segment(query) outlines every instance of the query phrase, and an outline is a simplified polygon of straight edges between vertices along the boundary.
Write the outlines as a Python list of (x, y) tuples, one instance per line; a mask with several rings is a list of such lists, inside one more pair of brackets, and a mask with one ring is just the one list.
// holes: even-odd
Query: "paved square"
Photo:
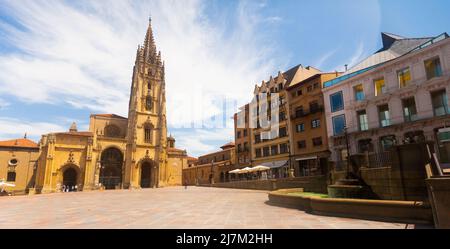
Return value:
[(312, 215), (298, 210), (268, 205), (264, 202), (268, 201), (267, 192), (262, 191), (210, 188), (190, 187), (186, 190), (181, 187), (155, 189), (106, 191), (92, 192), (66, 193), (30, 196), (0, 197), (0, 228), (162, 228), (186, 228), (190, 229), (199, 228), (250, 228), (273, 228), (277, 229), (286, 228), (329, 228), (333, 229), (342, 228), (405, 228), (405, 224), (377, 222), (353, 219), (328, 217)]

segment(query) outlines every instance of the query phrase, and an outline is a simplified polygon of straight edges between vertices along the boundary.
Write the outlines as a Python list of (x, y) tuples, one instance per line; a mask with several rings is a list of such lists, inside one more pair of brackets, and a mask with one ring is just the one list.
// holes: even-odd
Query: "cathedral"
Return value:
[(165, 68), (161, 58), (161, 53), (156, 49), (150, 20), (143, 47), (138, 46), (133, 73), (129, 103), (128, 118), (113, 114), (94, 114), (90, 116), (89, 131), (79, 131), (75, 122), (67, 132), (51, 133), (43, 136), (37, 147), (39, 148), (34, 170), (27, 182), (34, 181), (29, 189), (37, 193), (46, 193), (57, 192), (69, 189), (80, 191), (103, 189), (128, 189), (151, 188), (178, 185), (182, 185), (182, 169), (186, 167), (188, 158), (186, 151), (175, 148), (175, 138), (167, 136), (165, 85)]

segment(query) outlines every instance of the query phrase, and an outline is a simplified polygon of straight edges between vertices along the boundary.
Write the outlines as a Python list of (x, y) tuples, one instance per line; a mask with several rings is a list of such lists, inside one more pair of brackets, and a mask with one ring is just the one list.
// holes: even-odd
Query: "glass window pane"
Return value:
[(360, 84), (354, 87), (354, 89), (355, 97), (356, 101), (361, 101), (365, 99), (364, 90), (363, 91), (363, 86), (364, 85)]
[(333, 117), (332, 119), (334, 134), (336, 136), (341, 135), (344, 133), (344, 129), (346, 124), (345, 117), (345, 115), (341, 115), (339, 116)]
[(385, 93), (386, 93), (387, 89), (386, 90), (385, 82), (384, 78), (380, 78), (382, 79), (378, 79), (374, 81), (375, 89), (375, 96), (379, 96)]
[(331, 108), (332, 112), (336, 112), (344, 109), (343, 95), (341, 90), (341, 92), (340, 92), (330, 95), (330, 100)]
[(411, 75), (409, 67), (404, 69), (400, 70), (397, 72), (398, 78), (398, 80), (400, 88), (408, 86), (411, 80)]
[(379, 114), (380, 126), (383, 127), (389, 126), (391, 123), (390, 124), (390, 119), (389, 106), (388, 105), (378, 106), (379, 112)]

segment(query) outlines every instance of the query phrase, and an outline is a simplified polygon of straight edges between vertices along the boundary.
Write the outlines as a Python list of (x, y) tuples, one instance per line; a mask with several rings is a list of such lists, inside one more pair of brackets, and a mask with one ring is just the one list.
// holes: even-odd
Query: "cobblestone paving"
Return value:
[(298, 210), (268, 205), (264, 202), (268, 201), (267, 192), (261, 191), (191, 187), (186, 190), (181, 187), (155, 189), (106, 191), (92, 192), (66, 193), (30, 196), (0, 197), (0, 228), (146, 228), (159, 228), (163, 229), (176, 228), (180, 229), (184, 228), (193, 229), (222, 228), (231, 229), (240, 228), (257, 229), (272, 228), (276, 229), (291, 228), (329, 228), (333, 229), (346, 228), (393, 228), (401, 229), (405, 228), (405, 224), (378, 222), (353, 219), (329, 217), (312, 215)]

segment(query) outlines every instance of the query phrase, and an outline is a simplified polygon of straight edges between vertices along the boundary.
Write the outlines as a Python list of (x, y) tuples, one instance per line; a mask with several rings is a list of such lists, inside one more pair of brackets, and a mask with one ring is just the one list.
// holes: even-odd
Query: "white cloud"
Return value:
[[(5, 35), (2, 39), (19, 51), (0, 56), (0, 95), (14, 97), (24, 102), (57, 104), (64, 104), (97, 112), (115, 113), (126, 116), (131, 78), (137, 45), (143, 43), (149, 13), (151, 13), (156, 43), (166, 64), (167, 108), (169, 126), (174, 127), (204, 120), (214, 115), (219, 115), (224, 112), (217, 99), (224, 98), (240, 106), (250, 99), (254, 84), (268, 77), (267, 73), (279, 70), (273, 66), (283, 59), (275, 57), (273, 52), (276, 47), (271, 39), (258, 30), (267, 22), (267, 17), (261, 16), (259, 9), (265, 7), (265, 2), (240, 2), (231, 20), (212, 20), (205, 15), (205, 1), (198, 0), (180, 1), (171, 0), (151, 1), (114, 0), (102, 1), (76, 1), (4, 0), (3, 7), (21, 28), (0, 21), (0, 29)], [(213, 133), (202, 134), (200, 129), (194, 129), (189, 137), (179, 139), (183, 146), (191, 150), (205, 151), (213, 148), (201, 143), (202, 136), (213, 136)], [(223, 141), (232, 137), (229, 126), (224, 132), (217, 131)], [(190, 100), (194, 98), (201, 104), (187, 104), (176, 100)], [(272, 21), (279, 21), (279, 17), (272, 17)], [(230, 31), (230, 21), (235, 25)]]
[[(215, 26), (203, 16), (203, 1), (159, 1), (155, 2), (107, 1), (98, 2), (82, 1), (77, 4), (77, 8), (62, 1), (6, 1), (9, 9), (18, 22), (26, 28), (27, 32), (4, 25), (9, 31), (7, 39), (26, 54), (16, 54), (0, 57), (0, 84), (4, 90), (0, 93), (14, 95), (24, 101), (52, 103), (63, 101), (79, 108), (88, 108), (95, 111), (115, 112), (122, 115), (126, 114), (130, 82), (136, 47), (143, 39), (147, 23), (148, 11), (152, 13), (157, 46), (162, 50), (166, 68), (168, 95), (178, 92), (191, 97), (196, 91), (195, 85), (202, 87), (204, 95), (213, 95), (218, 93), (238, 99), (249, 99), (253, 84), (267, 77), (267, 72), (271, 72), (273, 61), (268, 60), (270, 43), (263, 47), (264, 41), (258, 41), (259, 36), (257, 29), (264, 19), (256, 13), (252, 13), (252, 3), (238, 4), (237, 25), (231, 34), (225, 34), (225, 26)], [(168, 102), (169, 116), (178, 112), (186, 113), (187, 109), (174, 106)], [(58, 101), (54, 95), (61, 96)]]
[(0, 99), (0, 110), (2, 109), (6, 109), (9, 105), (10, 107), (10, 103), (5, 100), (1, 98)]
[(51, 132), (63, 131), (67, 130), (67, 127), (63, 127), (51, 123), (43, 122), (31, 122), (23, 120), (14, 119), (8, 118), (0, 118), (0, 126), (1, 134), (0, 139), (2, 140), (19, 138), (24, 136), (25, 134), (36, 141), (40, 138), (42, 134), (47, 134)]
[[(234, 138), (234, 128), (225, 128), (223, 129), (199, 129), (187, 131), (175, 130), (173, 134), (176, 139), (176, 147), (181, 148), (189, 148), (188, 153), (193, 156), (199, 156), (208, 153), (214, 152), (220, 150), (220, 146), (226, 143), (231, 142)], [(220, 140), (223, 144), (216, 145)], [(228, 140), (225, 139), (228, 138)]]

